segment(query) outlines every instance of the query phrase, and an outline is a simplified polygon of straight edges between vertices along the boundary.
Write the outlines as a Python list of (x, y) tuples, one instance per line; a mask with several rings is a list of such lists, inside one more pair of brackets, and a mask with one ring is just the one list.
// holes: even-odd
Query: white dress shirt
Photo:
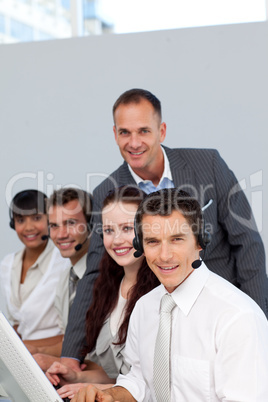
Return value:
[[(250, 402), (263, 402), (268, 401), (268, 322), (263, 312), (251, 298), (217, 275), (209, 271), (203, 262), (201, 267), (195, 271), (171, 294), (177, 305), (172, 312), (171, 359), (171, 402), (229, 401)], [(153, 386), (153, 363), (155, 342), (159, 324), (160, 306), (161, 297), (167, 292), (162, 284), (138, 300), (131, 316), (126, 346), (124, 353), (127, 362), (133, 366), (126, 376), (120, 375), (117, 380), (117, 385), (124, 387), (129, 391), (138, 402), (145, 401), (156, 401)]]
[(25, 302), (29, 296), (36, 287), (48, 269), (51, 258), (51, 254), (54, 249), (54, 245), (52, 241), (48, 240), (47, 244), (43, 252), (39, 256), (35, 262), (28, 270), (23, 284), (21, 284), (21, 275), (22, 271), (23, 257), (25, 252), (25, 248), (15, 253), (14, 258), (13, 264), (11, 272), (11, 303), (15, 305), (20, 308), (21, 304)]
[(153, 184), (151, 180), (144, 180), (137, 175), (133, 170), (129, 164), (128, 167), (133, 178), (138, 186), (147, 194), (165, 188), (174, 188), (174, 185), (171, 171), (170, 166), (170, 164), (165, 151), (163, 147), (161, 147), (164, 159), (164, 170), (161, 178), (158, 185), (156, 186)]
[(40, 255), (32, 267), (29, 268), (23, 286), (20, 282), (24, 249), (17, 253), (7, 255), (2, 261), (0, 265), (0, 285), (6, 301), (7, 309), (7, 317), (12, 325), (18, 325), (18, 330), (23, 340), (33, 340), (47, 338), (60, 335), (61, 331), (57, 324), (57, 313), (54, 306), (57, 286), (58, 282), (68, 263), (68, 261), (61, 256), (59, 250), (55, 248), (51, 240), (49, 240), (45, 249)]
[[(64, 334), (67, 326), (69, 314), (70, 305), (69, 284), (69, 280), (71, 265), (70, 260), (66, 258), (69, 263), (69, 267), (63, 272), (60, 280), (57, 287), (56, 293), (55, 304), (55, 308), (57, 312), (58, 316), (58, 324), (61, 330), (61, 333)], [(74, 273), (79, 277), (78, 282), (83, 276), (85, 272), (86, 268), (86, 264), (87, 254), (85, 254), (73, 267)]]

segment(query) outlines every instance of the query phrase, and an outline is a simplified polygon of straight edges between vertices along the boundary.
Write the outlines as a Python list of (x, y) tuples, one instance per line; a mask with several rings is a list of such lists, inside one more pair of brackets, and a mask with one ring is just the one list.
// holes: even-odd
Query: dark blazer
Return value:
[[(249, 204), (234, 175), (216, 150), (208, 149), (171, 149), (164, 147), (169, 161), (175, 187), (185, 190), (198, 199), (203, 208), (212, 198), (212, 203), (204, 212), (206, 227), (212, 234), (212, 241), (206, 250), (205, 261), (209, 269), (232, 283), (253, 298), (268, 316), (268, 281), (265, 266), (265, 256), (263, 244), (257, 229)], [(91, 239), (87, 262), (87, 269), (85, 275), (79, 282), (75, 300), (72, 307), (66, 332), (64, 339), (62, 356), (84, 359), (80, 353), (85, 344), (85, 320), (86, 312), (91, 301), (93, 285), (98, 272), (98, 266), (103, 250), (102, 239), (96, 232), (101, 233), (101, 212), (102, 203), (108, 191), (119, 185), (136, 184), (125, 161), (121, 166), (99, 185), (93, 192), (94, 218), (93, 217), (94, 232)]]

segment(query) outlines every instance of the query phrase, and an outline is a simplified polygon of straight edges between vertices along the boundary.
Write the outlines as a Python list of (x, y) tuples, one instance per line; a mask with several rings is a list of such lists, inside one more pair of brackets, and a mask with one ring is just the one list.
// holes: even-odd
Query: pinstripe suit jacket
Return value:
[[(210, 199), (214, 201), (204, 212), (207, 228), (212, 234), (212, 241), (206, 252), (206, 264), (208, 268), (232, 283), (253, 298), (268, 316), (268, 281), (265, 268), (265, 256), (263, 244), (255, 224), (249, 204), (234, 175), (215, 149), (171, 149), (164, 147), (169, 161), (175, 187), (181, 188), (197, 198), (203, 207)], [(62, 356), (84, 358), (78, 354), (85, 344), (85, 316), (91, 300), (93, 284), (98, 272), (98, 266), (103, 250), (102, 241), (99, 235), (94, 233), (91, 240), (87, 263), (87, 270), (85, 275), (79, 283), (76, 297), (72, 307), (64, 340)], [(102, 203), (108, 191), (118, 186), (135, 183), (125, 162), (93, 191), (95, 213), (101, 210)], [(94, 214), (94, 228), (100, 231), (101, 218), (100, 214)]]

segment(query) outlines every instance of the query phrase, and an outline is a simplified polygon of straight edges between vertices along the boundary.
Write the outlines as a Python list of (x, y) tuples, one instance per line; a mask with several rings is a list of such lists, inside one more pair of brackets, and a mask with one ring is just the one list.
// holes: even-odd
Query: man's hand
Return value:
[(86, 386), (88, 387), (81, 388), (71, 401), (72, 402), (96, 402), (94, 401), (103, 402), (120, 402), (115, 400), (112, 396), (98, 389), (95, 386), (91, 385)]
[(60, 362), (64, 365), (68, 367), (77, 372), (84, 370), (84, 369), (86, 366), (85, 364), (81, 364), (80, 366), (80, 362), (78, 360), (71, 358), (65, 357), (61, 357)]
[(46, 371), (46, 375), (50, 381), (54, 386), (67, 384), (68, 383), (77, 382), (78, 380), (78, 372), (71, 369), (71, 368), (64, 365), (58, 362), (54, 362), (50, 368)]
[(71, 401), (72, 402), (96, 402), (94, 401), (101, 402), (137, 402), (133, 397), (128, 390), (120, 386), (116, 386), (112, 388), (107, 389), (103, 391), (97, 388), (91, 384), (85, 388), (81, 388)]
[[(86, 386), (90, 385), (90, 383), (88, 383), (82, 382), (84, 383), (67, 384), (57, 389), (58, 394), (60, 395), (62, 399), (67, 398), (71, 399), (75, 397), (73, 396), (82, 388), (88, 387)], [(92, 385), (93, 385), (100, 390), (108, 389), (109, 388), (113, 387), (114, 384), (91, 384)]]
[(67, 398), (72, 399), (79, 390), (88, 386), (90, 384), (88, 383), (77, 383), (73, 384), (67, 384), (63, 386), (56, 390), (62, 399)]

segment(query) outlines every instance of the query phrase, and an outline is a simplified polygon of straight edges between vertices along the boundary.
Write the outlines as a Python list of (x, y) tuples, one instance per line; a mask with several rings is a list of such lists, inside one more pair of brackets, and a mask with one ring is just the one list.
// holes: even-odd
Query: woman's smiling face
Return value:
[(143, 258), (143, 256), (139, 258), (134, 257), (135, 250), (132, 243), (134, 236), (134, 219), (138, 206), (134, 203), (114, 202), (107, 205), (102, 211), (103, 235), (103, 240), (105, 248), (109, 255), (115, 260), (117, 264), (125, 268), (130, 267), (139, 267)]

